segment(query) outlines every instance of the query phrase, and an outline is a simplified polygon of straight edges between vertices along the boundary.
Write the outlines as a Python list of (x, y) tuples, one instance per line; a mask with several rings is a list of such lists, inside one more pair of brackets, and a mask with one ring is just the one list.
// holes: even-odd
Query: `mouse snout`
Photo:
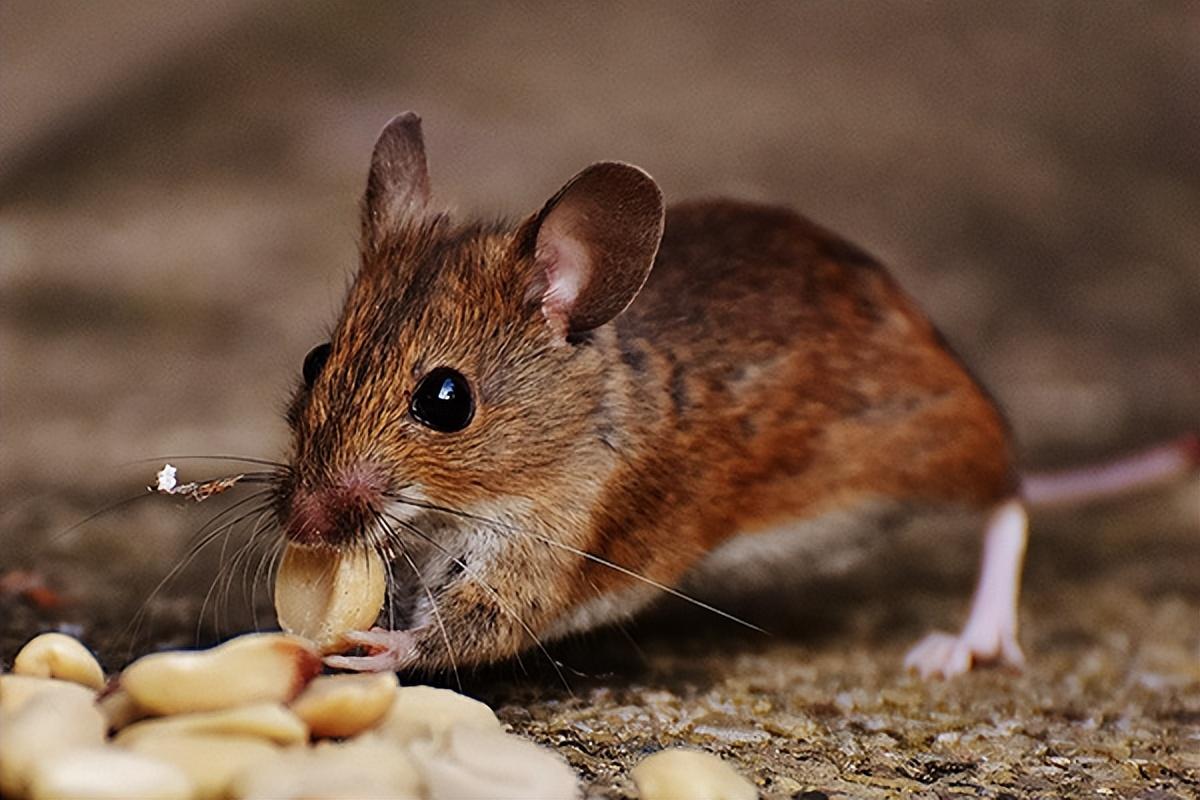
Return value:
[(360, 542), (365, 529), (372, 524), (381, 507), (384, 494), (384, 483), (372, 470), (352, 469), (323, 484), (311, 485), (302, 482), (295, 485), (284, 507), (284, 531), (287, 539), (298, 544), (314, 546), (342, 546)]

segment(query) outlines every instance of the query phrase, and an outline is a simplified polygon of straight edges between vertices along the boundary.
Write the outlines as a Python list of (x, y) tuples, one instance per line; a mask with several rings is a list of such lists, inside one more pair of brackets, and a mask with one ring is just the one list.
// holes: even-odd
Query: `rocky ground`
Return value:
[[(0, 14), (0, 478), (0, 576), (31, 570), (53, 593), (0, 593), (0, 660), (40, 628), (74, 629), (114, 668), (147, 649), (191, 644), (271, 622), (256, 553), (213, 546), (156, 588), (185, 557), (188, 538), (220, 507), (141, 498), (74, 528), (89, 513), (142, 492), (164, 454), (279, 456), (285, 439), (278, 411), (308, 349), (323, 337), (354, 261), (357, 198), (374, 133), (394, 113), (411, 107), (424, 115), (436, 193), (459, 209), (524, 214), (586, 162), (617, 157), (646, 166), (672, 198), (717, 193), (790, 203), (876, 252), (919, 299), (1009, 411), (1025, 463), (1042, 468), (1113, 453), (1200, 425), (1200, 102), (1200, 15), (1193, 4), (931, 4), (617, 5), (355, 4), (335, 13), (315, 5), (228, 0), (203, 6), (175, 1), (150, 4), (5, 3)], [(905, 648), (931, 626), (954, 627), (964, 609), (976, 562), (972, 529), (915, 529), (890, 552), (838, 574), (798, 574), (793, 586), (743, 613), (772, 630), (765, 637), (671, 603), (628, 628), (553, 647), (567, 680), (534, 656), (464, 677), (464, 689), (492, 703), (515, 729), (560, 748), (602, 797), (629, 795), (628, 766), (659, 746), (690, 742), (726, 756), (759, 782), (766, 797), (1178, 797), (1200, 796), (1200, 486), (1195, 479), (1109, 504), (1035, 514), (1022, 612), (1030, 668), (1020, 676), (991, 669), (948, 684), (922, 684), (899, 669)]]

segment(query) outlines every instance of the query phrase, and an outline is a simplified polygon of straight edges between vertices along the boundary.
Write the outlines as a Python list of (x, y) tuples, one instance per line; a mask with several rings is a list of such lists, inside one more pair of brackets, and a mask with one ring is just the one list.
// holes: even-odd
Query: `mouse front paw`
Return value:
[(416, 654), (415, 636), (412, 631), (394, 631), (381, 628), (374, 628), (369, 631), (355, 631), (347, 633), (344, 637), (346, 648), (356, 647), (367, 651), (367, 655), (357, 656), (333, 655), (324, 658), (324, 663), (331, 668), (359, 672), (377, 672), (394, 671), (409, 666), (414, 662)]
[(1016, 638), (1015, 631), (985, 630), (973, 630), (969, 628), (956, 636), (943, 632), (935, 632), (928, 635), (908, 652), (904, 664), (906, 669), (917, 672), (923, 679), (939, 678), (946, 679), (956, 677), (967, 672), (975, 665), (985, 663), (1000, 663), (1011, 668), (1020, 669), (1024, 666), (1024, 655)]

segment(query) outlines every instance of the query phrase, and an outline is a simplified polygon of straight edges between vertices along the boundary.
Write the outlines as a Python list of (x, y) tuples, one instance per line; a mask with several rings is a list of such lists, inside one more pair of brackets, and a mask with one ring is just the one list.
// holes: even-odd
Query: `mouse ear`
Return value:
[(430, 200), (430, 189), (420, 117), (411, 111), (393, 118), (382, 130), (373, 150), (363, 208), (363, 229), (368, 241), (374, 240), (378, 234), (394, 229), (413, 217), (422, 215)]
[(531, 252), (538, 269), (528, 288), (529, 299), (540, 300), (545, 317), (566, 333), (582, 333), (612, 320), (631, 303), (648, 276), (661, 239), (664, 217), (662, 194), (654, 180), (644, 171), (627, 163), (603, 162), (589, 166), (570, 180), (527, 225), (522, 244)]

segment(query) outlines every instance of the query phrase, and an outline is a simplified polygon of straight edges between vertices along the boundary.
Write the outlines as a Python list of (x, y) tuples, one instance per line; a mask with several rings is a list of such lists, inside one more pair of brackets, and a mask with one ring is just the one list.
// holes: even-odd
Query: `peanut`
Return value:
[(378, 616), (386, 595), (386, 566), (373, 550), (336, 551), (315, 549), (289, 545), (285, 551), (277, 574), (274, 601), (281, 629), (312, 640), (323, 653), (335, 652), (342, 643), (343, 635), (349, 631), (369, 628)]
[(513, 735), (456, 725), (450, 728), (440, 743), (432, 740), (413, 742), (409, 750), (425, 785), (428, 800), (522, 800), (535, 797), (541, 800), (572, 800), (580, 795), (576, 775), (558, 755), (547, 749)]
[(106, 727), (105, 719), (96, 706), (91, 692), (83, 689), (81, 693), (54, 691), (42, 692), (31, 697), (14, 712), (4, 712), (3, 734), (0, 738), (0, 795), (15, 798), (26, 796), (31, 777), (42, 762), (52, 762), (62, 752), (83, 747), (97, 746), (103, 744)]
[(194, 652), (164, 652), (143, 657), (128, 667), (120, 676), (120, 684), (138, 705), (153, 714), (164, 715), (224, 709), (259, 702), (286, 702), (294, 698), (321, 669), (320, 658), (309, 642), (294, 636), (282, 634), (251, 634), (236, 638), (208, 651)]
[(31, 778), (29, 796), (33, 800), (188, 800), (194, 795), (191, 781), (179, 770), (169, 764), (112, 747), (95, 747), (68, 751), (39, 763)]
[(290, 751), (278, 759), (241, 774), (230, 788), (231, 796), (240, 800), (358, 800), (362, 798), (392, 798), (396, 800), (426, 800), (421, 792), (420, 779), (404, 750), (392, 743), (360, 737), (346, 742), (323, 742), (312, 748)]
[(257, 703), (251, 705), (215, 711), (184, 714), (138, 722), (125, 728), (116, 735), (115, 742), (123, 746), (134, 747), (138, 741), (148, 738), (188, 735), (225, 735), (257, 738), (281, 745), (293, 745), (307, 743), (310, 729), (299, 716), (283, 706), (273, 703)]
[(452, 691), (425, 686), (413, 686), (396, 689), (395, 699), (383, 721), (369, 734), (404, 744), (421, 739), (441, 740), (452, 726), (459, 725), (479, 730), (499, 732), (502, 726), (492, 709), (478, 701)]
[(759, 796), (755, 786), (718, 757), (705, 752), (678, 748), (658, 752), (646, 758), (632, 770), (631, 775), (642, 800), (754, 800)]
[(13, 674), (53, 678), (74, 682), (96, 690), (103, 688), (105, 682), (103, 672), (97, 660), (87, 648), (77, 640), (60, 633), (45, 633), (34, 638), (17, 653), (13, 663)]
[(77, 683), (50, 678), (11, 674), (0, 675), (0, 713), (15, 713), (34, 697), (46, 693), (74, 695), (84, 702), (95, 701), (96, 692)]
[(355, 735), (374, 726), (384, 718), (396, 697), (398, 682), (394, 673), (323, 676), (315, 679), (291, 704), (291, 708), (309, 726), (314, 737), (346, 737)]
[(244, 772), (254, 771), (278, 757), (282, 749), (261, 738), (235, 735), (176, 734), (137, 738), (130, 747), (132, 751), (172, 765), (186, 775), (195, 787), (193, 796), (198, 800), (219, 800), (228, 796), (230, 784)]

